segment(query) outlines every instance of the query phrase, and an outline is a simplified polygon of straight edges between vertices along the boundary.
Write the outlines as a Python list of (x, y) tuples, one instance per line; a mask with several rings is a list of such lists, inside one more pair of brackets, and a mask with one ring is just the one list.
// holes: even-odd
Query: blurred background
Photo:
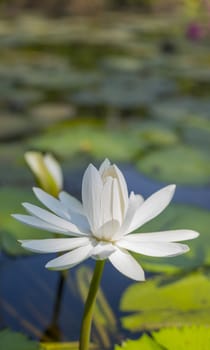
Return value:
[[(173, 205), (164, 218), (156, 222), (156, 229), (185, 228), (195, 229), (202, 233), (201, 238), (193, 243), (190, 256), (164, 260), (140, 258), (143, 264), (151, 274), (158, 272), (180, 271), (182, 267), (192, 270), (210, 264), (210, 214), (210, 5), (208, 0), (21, 0), (0, 0), (0, 243), (1, 249), (0, 264), (0, 327), (21, 331), (35, 339), (42, 339), (50, 322), (53, 306), (53, 291), (57, 283), (57, 275), (44, 270), (44, 263), (50, 257), (27, 256), (16, 242), (16, 238), (43, 237), (43, 233), (24, 227), (9, 217), (11, 212), (21, 212), (20, 202), (34, 200), (31, 190), (34, 180), (24, 160), (24, 152), (31, 150), (52, 153), (61, 164), (64, 174), (64, 188), (79, 198), (83, 171), (90, 162), (98, 166), (106, 157), (121, 168), (128, 182), (129, 189), (147, 196), (167, 184), (177, 183), (177, 190)], [(77, 301), (75, 288), (66, 287), (62, 304), (66, 307), (60, 317), (58, 339), (77, 340), (82, 309), (81, 299)], [(110, 266), (106, 270), (105, 280), (113, 276), (113, 288), (104, 283), (104, 288), (114, 312), (119, 312), (119, 297), (130, 282), (120, 275), (118, 281)], [(78, 315), (78, 322), (65, 312), (68, 307), (73, 308)], [(56, 339), (55, 333), (47, 338)], [(68, 305), (73, 297), (74, 305)], [(69, 328), (73, 329), (69, 337)]]

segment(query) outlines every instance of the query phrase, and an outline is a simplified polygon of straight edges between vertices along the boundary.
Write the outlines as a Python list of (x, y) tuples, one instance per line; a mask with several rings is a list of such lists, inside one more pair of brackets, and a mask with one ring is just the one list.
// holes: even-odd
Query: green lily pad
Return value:
[(136, 340), (128, 340), (122, 343), (122, 345), (116, 345), (114, 349), (117, 350), (135, 350), (139, 349), (144, 350), (162, 350), (162, 347), (158, 344), (148, 335), (144, 334), (142, 337)]
[(208, 154), (201, 151), (197, 149), (182, 145), (172, 148), (162, 150), (158, 150), (146, 155), (141, 159), (137, 163), (137, 167), (140, 171), (153, 178), (162, 181), (169, 183), (176, 183), (190, 185), (204, 185), (210, 183), (210, 158)]
[(163, 349), (172, 350), (184, 350), (188, 349), (193, 350), (209, 350), (210, 338), (210, 328), (205, 326), (191, 326), (193, 327), (171, 328), (164, 328), (157, 332), (152, 332), (152, 337), (146, 334), (136, 340), (128, 340), (123, 342), (122, 346), (115, 346), (115, 350), (135, 350), (139, 349), (144, 350), (159, 350)]
[(178, 328), (170, 328), (162, 329), (158, 332), (153, 332), (152, 334), (157, 343), (169, 350), (184, 350), (188, 349), (193, 350), (209, 350), (210, 338), (210, 327), (204, 325), (202, 326), (197, 326)]
[(136, 133), (142, 141), (144, 141), (149, 147), (152, 146), (158, 146), (158, 147), (174, 145), (178, 143), (179, 142), (179, 138), (178, 136), (173, 129), (162, 124), (154, 121), (155, 122), (138, 122), (140, 121), (136, 122), (130, 123), (130, 127), (132, 131)]
[(125, 130), (110, 130), (83, 122), (83, 125), (66, 125), (62, 128), (47, 133), (31, 140), (30, 147), (40, 150), (49, 150), (61, 157), (68, 158), (78, 155), (80, 153), (85, 153), (91, 155), (97, 159), (104, 159), (109, 155), (110, 159), (116, 160), (127, 161), (131, 159), (138, 152), (145, 146), (139, 141), (137, 136), (131, 134), (126, 139), (124, 135)]
[(170, 273), (176, 272), (185, 269), (192, 269), (204, 265), (210, 265), (210, 238), (209, 233), (210, 219), (209, 212), (203, 209), (190, 206), (182, 205), (170, 205), (163, 213), (153, 220), (142, 227), (138, 232), (151, 232), (186, 228), (194, 230), (200, 233), (199, 237), (193, 240), (189, 241), (190, 252), (176, 257), (164, 258), (147, 257), (142, 255), (136, 255), (137, 260), (143, 265), (146, 270), (160, 272), (160, 271)]
[(7, 329), (0, 332), (0, 345), (2, 349), (11, 350), (40, 350), (40, 347), (38, 343), (34, 341), (30, 340), (24, 335), (20, 333), (11, 331)]
[[(48, 238), (52, 237), (52, 234), (45, 231), (41, 231), (38, 229), (34, 229), (15, 220), (11, 215), (12, 214), (22, 213), (27, 214), (24, 210), (21, 205), (22, 202), (29, 202), (35, 204), (39, 204), (36, 200), (34, 195), (33, 195), (32, 191), (19, 188), (0, 188), (0, 203), (4, 203), (1, 207), (0, 218), (0, 228), (1, 234), (2, 248), (7, 252), (13, 255), (24, 254), (22, 253), (29, 254), (23, 250), (18, 248), (14, 241), (14, 240), (25, 239), (35, 239)], [(8, 233), (8, 237), (6, 236)]]
[(199, 326), (201, 325), (210, 326), (209, 314), (210, 308), (210, 282), (209, 277), (201, 273), (195, 273), (178, 279), (178, 276), (171, 279), (162, 277), (155, 278), (144, 283), (137, 283), (127, 288), (121, 299), (120, 307), (121, 311), (131, 313), (121, 318), (123, 327), (131, 331), (148, 330), (154, 329), (162, 327), (190, 326), (194, 325)]

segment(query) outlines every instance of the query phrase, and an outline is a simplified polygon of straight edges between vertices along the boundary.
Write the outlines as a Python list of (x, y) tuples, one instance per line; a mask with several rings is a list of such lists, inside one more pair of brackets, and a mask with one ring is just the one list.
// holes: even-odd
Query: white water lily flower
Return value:
[(107, 259), (123, 274), (137, 281), (145, 280), (144, 271), (134, 258), (129, 251), (155, 257), (166, 257), (179, 255), (189, 250), (189, 246), (175, 242), (196, 238), (199, 234), (194, 231), (185, 229), (150, 233), (130, 233), (161, 213), (169, 205), (175, 190), (175, 185), (167, 186), (155, 193), (146, 200), (140, 195), (136, 195), (132, 192), (128, 196), (128, 189), (123, 175), (116, 165), (111, 165), (109, 161), (105, 160), (98, 171), (91, 163), (84, 174), (82, 185), (82, 203), (64, 191), (59, 194), (59, 199), (55, 198), (38, 188), (34, 188), (35, 195), (49, 210), (43, 209), (28, 203), (22, 203), (30, 215), (13, 215), (18, 220), (29, 225), (68, 236), (68, 238), (62, 238), (35, 240), (24, 240), (20, 242), (24, 248), (39, 253), (66, 252), (66, 253), (48, 262), (45, 267), (54, 270), (59, 270), (71, 268), (89, 257), (97, 259)]
[(27, 151), (24, 156), (27, 164), (36, 178), (37, 182), (42, 189), (51, 194), (56, 195), (62, 190), (63, 184), (63, 176), (62, 171), (60, 165), (56, 159), (49, 153), (44, 155), (40, 152), (32, 151)]

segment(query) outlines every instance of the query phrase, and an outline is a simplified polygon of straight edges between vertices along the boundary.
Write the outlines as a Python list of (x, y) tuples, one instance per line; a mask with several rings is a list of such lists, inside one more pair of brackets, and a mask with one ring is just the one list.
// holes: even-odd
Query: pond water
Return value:
[[(122, 15), (105, 17), (101, 22), (95, 19), (48, 19), (24, 15), (17, 21), (0, 20), (0, 45), (2, 52), (0, 60), (0, 248), (0, 328), (8, 327), (16, 331), (20, 331), (32, 338), (45, 341), (53, 340), (72, 341), (78, 340), (84, 300), (89, 283), (90, 271), (94, 266), (93, 259), (71, 270), (63, 285), (59, 273), (47, 271), (43, 266), (50, 259), (50, 255), (27, 255), (17, 244), (17, 239), (42, 237), (43, 233), (24, 227), (13, 220), (9, 214), (21, 211), (20, 202), (34, 200), (31, 189), (34, 184), (32, 177), (24, 162), (24, 151), (33, 150), (53, 153), (61, 163), (65, 180), (64, 189), (80, 199), (82, 177), (85, 167), (91, 162), (97, 165), (106, 157), (117, 164), (125, 175), (129, 189), (146, 197), (168, 184), (177, 183), (177, 189), (171, 207), (155, 221), (143, 228), (144, 232), (181, 228), (190, 228), (201, 232), (200, 239), (190, 242), (191, 252), (183, 257), (162, 260), (156, 259), (139, 258), (151, 283), (159, 276), (166, 278), (160, 285), (170, 284), (173, 279), (182, 280), (183, 276), (197, 278), (196, 273), (202, 273), (201, 279), (209, 274), (210, 256), (210, 240), (209, 236), (210, 218), (210, 158), (209, 154), (210, 138), (210, 60), (209, 37), (196, 41), (190, 41), (185, 35), (187, 20), (179, 17), (171, 19), (165, 18), (130, 16), (125, 19)], [(115, 344), (128, 337), (136, 338), (142, 331), (177, 325), (170, 314), (165, 318), (154, 314), (151, 321), (143, 308), (145, 323), (139, 318), (130, 322), (128, 315), (140, 311), (124, 301), (134, 283), (121, 275), (107, 262), (102, 282), (93, 331), (94, 341), (100, 344), (100, 348), (113, 349)], [(183, 313), (179, 325), (210, 324), (209, 314), (210, 300), (204, 301), (209, 305), (204, 309), (203, 299), (186, 306), (191, 283), (184, 279), (186, 286), (182, 295), (187, 297), (176, 309)], [(188, 314), (195, 304), (198, 312), (197, 321)], [(210, 295), (210, 285), (204, 280), (205, 295)], [(166, 304), (167, 313), (174, 308)], [(156, 292), (162, 289), (158, 286)]]

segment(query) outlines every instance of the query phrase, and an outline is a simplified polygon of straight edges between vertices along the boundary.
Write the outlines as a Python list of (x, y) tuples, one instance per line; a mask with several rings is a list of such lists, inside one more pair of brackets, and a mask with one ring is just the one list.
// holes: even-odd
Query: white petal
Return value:
[(121, 200), (121, 191), (119, 191), (118, 181), (115, 179), (113, 179), (112, 188), (112, 198), (111, 203), (112, 209), (111, 207), (112, 213), (112, 218), (120, 223), (121, 226), (122, 222), (122, 221), (124, 217), (124, 207), (122, 207)]
[(124, 221), (120, 229), (118, 236), (119, 237), (128, 231), (128, 229), (130, 225), (137, 210), (143, 204), (144, 200), (142, 196), (140, 195), (135, 195), (134, 192), (131, 192), (128, 203), (128, 207)]
[(44, 209), (38, 207), (29, 203), (23, 203), (23, 205), (29, 213), (37, 217), (46, 222), (56, 226), (56, 228), (59, 228), (70, 231), (69, 232), (69, 233), (80, 234), (86, 234), (85, 232), (81, 232), (78, 227), (73, 224), (72, 223), (57, 216)]
[(82, 188), (82, 198), (84, 210), (87, 217), (92, 230), (94, 233), (101, 225), (100, 219), (101, 209), (101, 199), (102, 185), (102, 181), (98, 171), (91, 163), (86, 170), (83, 177)]
[(104, 171), (108, 168), (110, 167), (110, 161), (106, 158), (102, 164), (101, 165), (99, 169), (99, 172), (102, 177)]
[(98, 242), (91, 252), (91, 256), (96, 259), (102, 259), (102, 260), (107, 258), (116, 250), (115, 246), (111, 243), (105, 242), (101, 241), (103, 242)]
[(106, 240), (110, 240), (110, 241), (114, 240), (112, 239), (118, 231), (120, 226), (119, 222), (115, 220), (110, 220), (100, 227), (93, 235), (99, 239)]
[(176, 185), (170, 185), (156, 192), (152, 195), (146, 200), (144, 202), (136, 212), (132, 220), (127, 232), (128, 233), (133, 231), (147, 222), (151, 220), (161, 213), (168, 205), (170, 202), (174, 194), (175, 189)]
[(56, 270), (61, 270), (68, 269), (78, 264), (89, 257), (90, 257), (92, 249), (92, 244), (87, 244), (89, 245), (83, 246), (78, 248), (59, 257), (49, 261), (46, 265), (45, 267), (49, 269)]
[(110, 261), (117, 270), (126, 276), (130, 278), (138, 281), (142, 281), (145, 280), (144, 272), (140, 265), (137, 262), (128, 252), (122, 249), (117, 249), (114, 253), (109, 256)]
[(71, 250), (82, 246), (87, 244), (89, 241), (89, 239), (85, 237), (80, 237), (82, 238), (65, 238), (57, 239), (59, 238), (52, 239), (32, 240), (21, 240), (19, 241), (23, 247), (33, 252), (42, 253), (53, 253)]
[(121, 199), (121, 209), (124, 215), (125, 215), (126, 211), (127, 211), (128, 203), (128, 191), (126, 182), (124, 177), (122, 173), (116, 165), (113, 165), (113, 167), (115, 171), (119, 185), (120, 189)]
[(100, 219), (101, 225), (103, 225), (107, 222), (111, 221), (113, 217), (112, 212), (112, 188), (113, 180), (111, 177), (107, 177), (101, 192), (101, 204)]
[(42, 204), (43, 204), (49, 209), (61, 217), (70, 219), (70, 216), (67, 210), (65, 210), (65, 208), (63, 204), (57, 199), (51, 195), (39, 188), (33, 188), (33, 190), (36, 196)]
[(62, 170), (59, 163), (56, 160), (52, 155), (48, 154), (47, 153), (44, 157), (44, 161), (46, 165), (46, 166), (51, 174), (51, 175), (56, 182), (59, 189), (60, 187), (60, 190), (63, 186), (63, 177)]
[(76, 212), (80, 214), (84, 215), (84, 212), (83, 207), (81, 202), (74, 197), (67, 193), (68, 192), (63, 191), (59, 193), (59, 198), (62, 204), (71, 212)]
[(118, 184), (116, 179), (109, 176), (105, 179), (105, 181), (101, 195), (101, 206), (100, 219), (101, 225), (102, 225), (112, 220), (118, 221), (121, 225), (122, 219), (122, 215), (120, 201), (120, 196)]
[[(38, 188), (33, 188), (34, 192), (37, 198), (49, 209), (55, 213), (59, 216), (70, 221), (76, 225), (82, 232), (89, 232), (90, 228), (86, 217), (78, 212), (70, 210), (69, 207), (64, 205), (64, 203), (55, 198), (44, 191)], [(77, 201), (76, 198), (75, 201)]]
[(195, 238), (199, 236), (199, 233), (195, 231), (191, 230), (187, 230), (181, 229), (183, 230), (176, 230), (164, 231), (148, 233), (137, 233), (126, 235), (125, 239), (135, 243), (148, 242), (152, 241), (159, 242), (176, 242), (194, 239)]
[(64, 234), (70, 235), (69, 230), (60, 228), (56, 226), (41, 220), (42, 219), (37, 218), (33, 216), (27, 215), (17, 214), (13, 214), (12, 217), (13, 217), (19, 221), (30, 226), (38, 228), (52, 232)]
[(178, 243), (158, 242), (139, 242), (141, 243), (132, 242), (125, 238), (117, 242), (117, 245), (122, 248), (141, 254), (149, 256), (158, 257), (170, 257), (179, 255), (189, 251), (189, 247), (186, 245)]

